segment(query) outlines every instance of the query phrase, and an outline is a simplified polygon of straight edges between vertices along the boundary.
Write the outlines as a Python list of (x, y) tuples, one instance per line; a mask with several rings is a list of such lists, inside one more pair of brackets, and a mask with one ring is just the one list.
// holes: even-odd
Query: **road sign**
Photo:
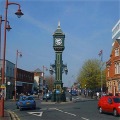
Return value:
[(6, 87), (3, 83), (0, 87), (0, 88), (4, 89), (2, 88), (6, 88)]

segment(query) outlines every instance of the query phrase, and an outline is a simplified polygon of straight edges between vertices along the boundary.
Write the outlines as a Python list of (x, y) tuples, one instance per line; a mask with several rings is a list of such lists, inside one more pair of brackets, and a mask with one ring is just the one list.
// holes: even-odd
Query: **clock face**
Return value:
[(62, 39), (60, 38), (56, 38), (55, 41), (56, 46), (57, 45), (61, 45), (62, 43)]

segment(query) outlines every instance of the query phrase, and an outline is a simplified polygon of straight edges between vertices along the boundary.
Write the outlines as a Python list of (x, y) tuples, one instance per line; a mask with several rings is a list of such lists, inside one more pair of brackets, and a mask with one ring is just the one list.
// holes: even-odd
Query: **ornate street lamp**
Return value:
[[(8, 0), (6, 0), (5, 9), (5, 17), (4, 21), (5, 19), (4, 30), (4, 40), (3, 53), (3, 60), (2, 73), (2, 84), (4, 84), (4, 79), (5, 73), (4, 75), (5, 69), (5, 63), (6, 49), (6, 34), (7, 20), (7, 14), (8, 10), (7, 12), (8, 9), (8, 5), (18, 5), (18, 10), (16, 14), (19, 18), (22, 14), (23, 16), (23, 14), (20, 9), (20, 5), (17, 3), (12, 2), (8, 2)], [(2, 108), (0, 116), (4, 117), (4, 95), (2, 98), (2, 101), (1, 110)], [(3, 89), (2, 89), (3, 91), (5, 90)]]
[[(22, 15), (25, 15), (22, 13), (20, 8), (18, 9), (18, 11), (15, 13), (18, 16), (19, 19)], [(20, 7), (20, 6), (19, 6)]]

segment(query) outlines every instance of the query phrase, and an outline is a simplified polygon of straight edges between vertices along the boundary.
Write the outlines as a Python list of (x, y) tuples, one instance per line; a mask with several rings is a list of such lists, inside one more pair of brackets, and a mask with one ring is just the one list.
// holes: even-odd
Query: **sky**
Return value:
[[(16, 62), (16, 51), (22, 52), (22, 57), (18, 59), (18, 67), (24, 70), (33, 71), (38, 68), (43, 70), (43, 66), (49, 69), (51, 64), (55, 64), (55, 52), (53, 48), (53, 34), (57, 28), (59, 20), (60, 22), (60, 26), (62, 30), (65, 34), (65, 49), (63, 53), (62, 59), (64, 64), (67, 64), (68, 70), (68, 74), (63, 73), (63, 80), (64, 86), (70, 87), (76, 80), (80, 70), (84, 62), (89, 59), (101, 59), (98, 55), (101, 49), (103, 52), (103, 62), (109, 60), (112, 47), (112, 29), (117, 22), (120, 18), (120, 0), (9, 0), (9, 2), (13, 2), (21, 4), (21, 9), (24, 14), (20, 19), (14, 14), (17, 10), (19, 6), (13, 5), (8, 5), (8, 20), (12, 29), (7, 33), (6, 54), (6, 59), (14, 63)], [(0, 0), (0, 14), (4, 20), (5, 4), (5, 0)], [(2, 49), (3, 51), (4, 22), (2, 22)], [(48, 71), (45, 70), (45, 76), (50, 75)]]

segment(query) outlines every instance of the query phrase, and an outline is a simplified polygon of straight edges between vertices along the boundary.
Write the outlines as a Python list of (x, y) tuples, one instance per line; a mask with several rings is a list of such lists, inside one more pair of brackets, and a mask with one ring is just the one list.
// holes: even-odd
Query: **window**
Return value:
[(120, 63), (117, 64), (118, 68), (118, 74), (120, 74)]
[(120, 81), (118, 84), (118, 90), (120, 93)]
[(9, 71), (9, 67), (7, 65), (7, 74)]
[(115, 62), (115, 74), (117, 74), (117, 64)]
[(109, 77), (109, 69), (108, 67), (108, 72), (107, 76)]
[(111, 104), (112, 103), (112, 99), (110, 98), (108, 98), (108, 103)]
[(119, 56), (119, 49), (117, 47), (115, 50), (115, 56)]
[(115, 74), (120, 74), (120, 63), (115, 63)]

